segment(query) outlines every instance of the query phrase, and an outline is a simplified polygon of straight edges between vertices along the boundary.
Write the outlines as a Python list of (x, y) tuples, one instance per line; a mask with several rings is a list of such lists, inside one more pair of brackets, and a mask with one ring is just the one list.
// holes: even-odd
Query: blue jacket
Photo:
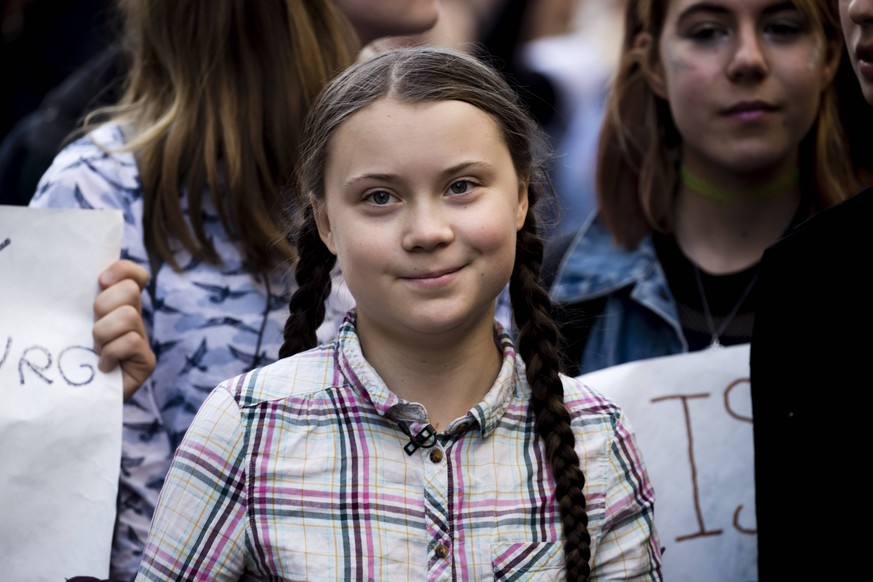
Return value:
[(636, 249), (629, 251), (617, 245), (595, 211), (580, 229), (561, 260), (550, 290), (551, 298), (560, 305), (577, 307), (581, 304), (605, 297), (604, 309), (597, 314), (580, 359), (580, 371), (585, 373), (630, 361), (687, 352), (688, 346), (682, 332), (676, 305), (654, 247), (651, 235), (646, 236)]

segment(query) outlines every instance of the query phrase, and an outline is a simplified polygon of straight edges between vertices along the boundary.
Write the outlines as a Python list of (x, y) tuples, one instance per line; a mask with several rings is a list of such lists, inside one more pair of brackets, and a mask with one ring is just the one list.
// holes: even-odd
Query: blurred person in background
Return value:
[(525, 53), (531, 67), (546, 72), (564, 87), (561, 94), (566, 96), (562, 109), (567, 115), (560, 120), (561, 127), (552, 130), (557, 155), (552, 174), (559, 201), (559, 208), (550, 235), (551, 239), (578, 229), (596, 207), (596, 165), (599, 136), (611, 83), (619, 61), (625, 0), (580, 0), (575, 21), (575, 30), (572, 34), (545, 38), (527, 46)]
[(597, 172), (597, 211), (572, 235), (566, 251), (555, 245), (550, 251), (557, 273), (550, 287), (562, 333), (566, 372), (572, 376), (631, 361), (750, 342), (755, 313), (757, 268), (764, 249), (805, 218), (850, 196), (859, 183), (837, 112), (838, 95), (832, 82), (840, 60), (842, 44), (836, 5), (810, 0), (722, 0), (716, 5), (700, 0), (628, 1), (622, 53), (601, 131)]
[[(438, 20), (438, 0), (225, 0), (118, 0), (124, 23), (123, 44), (128, 60), (123, 96), (117, 105), (96, 111), (85, 123), (86, 136), (63, 148), (41, 179), (31, 207), (114, 208), (125, 213), (122, 258), (100, 276), (101, 291), (95, 303), (95, 342), (104, 371), (120, 365), (125, 384), (124, 426), (117, 517), (110, 573), (114, 579), (131, 580), (136, 572), (157, 498), (175, 449), (207, 394), (222, 379), (276, 359), (282, 340), (289, 295), (296, 287), (289, 271), (298, 254), (285, 234), (292, 209), (284, 209), (280, 191), (289, 185), (298, 157), (303, 120), (310, 103), (328, 81), (352, 62), (361, 46), (385, 35), (423, 32)], [(333, 338), (340, 319), (353, 302), (337, 271), (320, 339)]]

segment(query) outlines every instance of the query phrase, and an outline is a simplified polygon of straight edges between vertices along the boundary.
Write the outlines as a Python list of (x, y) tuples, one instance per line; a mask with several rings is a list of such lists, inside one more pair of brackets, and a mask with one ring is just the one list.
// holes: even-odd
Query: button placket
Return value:
[(439, 441), (420, 457), (423, 463), (424, 475), (424, 494), (426, 523), (425, 527), (430, 550), (428, 562), (429, 571), (428, 580), (434, 582), (449, 582), (453, 575), (451, 522), (449, 492), (451, 488), (450, 481), (451, 477), (447, 452)]

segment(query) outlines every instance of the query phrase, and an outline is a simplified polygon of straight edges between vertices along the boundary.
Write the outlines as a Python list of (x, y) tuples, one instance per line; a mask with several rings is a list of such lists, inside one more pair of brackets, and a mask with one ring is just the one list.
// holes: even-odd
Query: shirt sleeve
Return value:
[(246, 453), (239, 406), (225, 387), (220, 386), (211, 393), (198, 412), (177, 451), (161, 492), (136, 580), (240, 580), (246, 565)]
[(135, 174), (135, 165), (131, 158), (131, 168), (126, 168), (122, 157), (103, 152), (91, 141), (90, 137), (85, 137), (69, 145), (58, 153), (49, 167), (40, 179), (29, 206), (43, 208), (125, 209), (127, 184), (138, 185), (127, 174)]
[(591, 573), (590, 580), (662, 581), (660, 546), (654, 524), (654, 490), (645, 468), (632, 428), (620, 414), (615, 414), (613, 425), (614, 432), (607, 461), (607, 485), (605, 493), (605, 517)]

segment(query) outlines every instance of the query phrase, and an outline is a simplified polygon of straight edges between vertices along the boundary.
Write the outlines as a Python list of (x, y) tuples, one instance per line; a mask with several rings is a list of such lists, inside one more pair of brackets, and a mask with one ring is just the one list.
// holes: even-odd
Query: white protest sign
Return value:
[(97, 370), (97, 357), (92, 348), (93, 303), (98, 291), (98, 274), (120, 255), (122, 216), (119, 211), (36, 209), (0, 205), (0, 399), (0, 573), (3, 580), (60, 582), (75, 575), (107, 578), (115, 514), (121, 443), (122, 381), (119, 369), (108, 375)]
[(655, 490), (655, 523), (663, 549), (663, 578), (670, 582), (749, 582), (757, 580), (757, 545), (754, 482), (754, 457), (749, 375), (749, 344), (627, 363), (581, 376), (585, 383), (607, 395), (622, 407), (636, 433), (638, 443)]

